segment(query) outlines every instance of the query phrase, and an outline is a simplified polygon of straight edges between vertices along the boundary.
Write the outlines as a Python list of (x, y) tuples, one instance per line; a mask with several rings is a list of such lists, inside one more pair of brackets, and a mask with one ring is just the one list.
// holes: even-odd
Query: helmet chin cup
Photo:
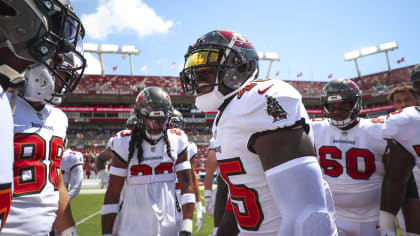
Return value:
[(145, 132), (146, 136), (149, 140), (154, 141), (156, 141), (163, 137), (163, 132), (161, 132), (158, 134), (150, 134), (146, 129)]

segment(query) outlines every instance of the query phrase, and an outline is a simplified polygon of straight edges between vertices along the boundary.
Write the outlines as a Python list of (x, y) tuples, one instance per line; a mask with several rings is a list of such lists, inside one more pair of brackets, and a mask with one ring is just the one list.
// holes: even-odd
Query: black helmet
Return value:
[(240, 88), (246, 81), (256, 79), (258, 75), (258, 66), (259, 57), (252, 43), (245, 37), (238, 33), (224, 30), (216, 30), (208, 33), (199, 38), (194, 45), (190, 46), (185, 56), (185, 61), (184, 68), (180, 74), (180, 77), (183, 87), (185, 93), (197, 91), (195, 72), (206, 70), (212, 70), (217, 72), (217, 82), (211, 86), (222, 84), (232, 91)]
[[(361, 95), (361, 91), (355, 82), (348, 79), (341, 78), (330, 81), (323, 89), (321, 95), (321, 105), (324, 111), (326, 117), (329, 118), (329, 122), (335, 126), (340, 128), (344, 128), (349, 125), (353, 123), (357, 119), (362, 107)], [(352, 102), (352, 108), (349, 115), (345, 120), (339, 121), (332, 118), (328, 109), (328, 104), (335, 103), (338, 102)]]
[(170, 121), (170, 125), (171, 129), (172, 127), (176, 128), (183, 129), (184, 124), (184, 120), (183, 116), (181, 112), (174, 108), (172, 112), (172, 115)]
[(420, 64), (417, 65), (413, 68), (411, 76), (411, 80), (413, 84), (416, 82), (420, 81)]
[(128, 129), (132, 130), (136, 127), (137, 123), (137, 118), (134, 114), (133, 116), (130, 116), (127, 120), (125, 126)]
[(170, 97), (162, 88), (156, 87), (147, 87), (138, 94), (134, 107), (134, 110), (139, 123), (139, 127), (143, 128), (147, 138), (151, 140), (157, 140), (161, 138), (168, 127), (169, 118), (172, 112), (172, 105)]
[[(8, 47), (18, 58), (28, 61), (42, 63), (57, 77), (63, 80), (80, 80), (83, 73), (86, 61), (83, 55), (83, 51), (82, 40), (85, 34), (83, 26), (80, 20), (76, 15), (68, 0), (0, 0), (0, 48)], [(60, 66), (64, 60), (59, 54), (64, 54), (69, 53), (73, 55), (74, 59), (73, 67), (68, 67)], [(66, 71), (77, 72), (72, 74), (72, 78), (64, 78), (56, 71)], [(47, 62), (51, 57), (53, 60)], [(71, 89), (66, 89), (70, 92)]]

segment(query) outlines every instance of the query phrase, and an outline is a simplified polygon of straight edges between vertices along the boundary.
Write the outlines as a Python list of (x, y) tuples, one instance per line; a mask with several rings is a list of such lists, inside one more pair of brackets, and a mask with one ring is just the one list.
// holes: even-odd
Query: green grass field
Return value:
[[(101, 218), (100, 211), (103, 202), (104, 194), (80, 194), (71, 201), (71, 206), (74, 219), (76, 223), (76, 227), (80, 236), (101, 236)], [(203, 226), (200, 232), (196, 233), (195, 231), (193, 233), (194, 236), (207, 236), (212, 233), (213, 225), (213, 218), (208, 216), (204, 212), (205, 221)], [(195, 230), (195, 220), (194, 222), (194, 230)], [(203, 209), (204, 207), (204, 201), (203, 203)]]
[[(102, 206), (104, 194), (81, 194), (74, 198), (71, 202), (72, 213), (76, 223), (76, 227), (80, 236), (101, 236), (101, 219), (100, 210)], [(213, 218), (204, 213), (205, 221), (203, 226), (200, 232), (193, 232), (193, 236), (207, 236), (212, 233), (213, 225)], [(399, 229), (397, 229), (397, 236), (401, 236)], [(194, 222), (194, 231), (195, 229), (195, 220)], [(204, 207), (204, 201), (203, 203), (203, 209)]]

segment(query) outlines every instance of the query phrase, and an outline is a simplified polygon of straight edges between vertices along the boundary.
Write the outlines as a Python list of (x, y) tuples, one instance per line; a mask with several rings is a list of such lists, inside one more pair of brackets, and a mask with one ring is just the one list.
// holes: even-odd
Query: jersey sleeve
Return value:
[(109, 138), (106, 144), (106, 148), (111, 148), (113, 139), (114, 136), (113, 136)]
[(189, 142), (188, 145), (188, 159), (190, 160), (196, 155), (198, 151), (197, 149), (197, 145), (195, 143), (191, 142)]
[(396, 139), (398, 138), (399, 130), (398, 130), (401, 126), (405, 126), (407, 121), (403, 116), (398, 113), (396, 115), (393, 111), (393, 113), (391, 113), (385, 121), (382, 127), (382, 135), (384, 139)]
[(131, 137), (132, 133), (133, 132), (128, 130), (124, 130), (119, 132), (112, 138), (112, 142), (110, 147), (113, 153), (121, 160), (126, 163), (128, 162), (129, 144)]
[(73, 159), (74, 163), (73, 166), (78, 165), (82, 165), (83, 163), (83, 154), (80, 152), (75, 152), (74, 158)]
[(182, 130), (178, 129), (168, 129), (167, 132), (168, 137), (171, 147), (172, 152), (176, 152), (172, 154), (177, 157), (182, 152), (187, 148), (188, 144), (188, 138), (186, 134)]
[(304, 118), (305, 124), (309, 124), (309, 118), (302, 102), (302, 98), (298, 91), (296, 90), (290, 85), (284, 82), (280, 83), (282, 81), (268, 81), (256, 86), (256, 89), (251, 90), (249, 96), (245, 97), (246, 101), (241, 102), (242, 107), (241, 108), (244, 112), (241, 116), (241, 123), (243, 127), (248, 129), (252, 135), (262, 132), (284, 128), (290, 128), (301, 122)]

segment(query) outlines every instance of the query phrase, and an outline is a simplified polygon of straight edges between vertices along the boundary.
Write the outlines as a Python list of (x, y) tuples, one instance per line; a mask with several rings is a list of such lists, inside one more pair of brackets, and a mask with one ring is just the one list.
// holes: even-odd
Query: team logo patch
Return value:
[(281, 106), (276, 99), (270, 96), (266, 95), (265, 97), (267, 98), (267, 106), (266, 111), (267, 109), (267, 114), (273, 117), (273, 123), (278, 121), (283, 120), (287, 118), (287, 114)]
[(155, 152), (156, 151), (156, 147), (152, 146), (151, 148), (151, 152)]

